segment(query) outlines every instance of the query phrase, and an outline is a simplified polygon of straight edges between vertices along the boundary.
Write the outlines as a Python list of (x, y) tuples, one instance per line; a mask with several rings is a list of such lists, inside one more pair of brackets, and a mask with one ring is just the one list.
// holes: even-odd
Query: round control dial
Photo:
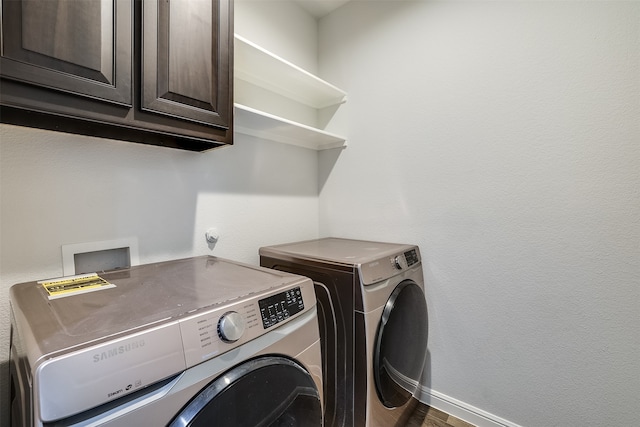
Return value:
[(217, 329), (219, 337), (225, 342), (230, 343), (239, 340), (243, 335), (245, 328), (245, 322), (243, 316), (237, 312), (233, 311), (229, 311), (221, 316), (218, 322)]
[(393, 265), (397, 270), (401, 270), (407, 266), (407, 265), (406, 261), (404, 257), (400, 255), (394, 257), (392, 261)]

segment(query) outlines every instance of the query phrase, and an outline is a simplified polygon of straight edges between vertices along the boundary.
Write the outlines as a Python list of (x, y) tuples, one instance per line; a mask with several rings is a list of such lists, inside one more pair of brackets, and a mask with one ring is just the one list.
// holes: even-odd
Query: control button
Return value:
[(245, 328), (245, 322), (243, 317), (238, 312), (230, 311), (221, 316), (218, 322), (217, 329), (219, 337), (225, 342), (230, 343), (239, 340), (243, 335)]

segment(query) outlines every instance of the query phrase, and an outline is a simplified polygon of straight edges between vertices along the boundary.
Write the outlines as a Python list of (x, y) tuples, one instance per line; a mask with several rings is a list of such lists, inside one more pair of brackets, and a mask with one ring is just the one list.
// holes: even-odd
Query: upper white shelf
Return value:
[(323, 80), (301, 68), (279, 57), (236, 34), (234, 51), (235, 59), (235, 68), (234, 72), (236, 77), (279, 94), (303, 104), (318, 109), (340, 104), (346, 102), (346, 92)]

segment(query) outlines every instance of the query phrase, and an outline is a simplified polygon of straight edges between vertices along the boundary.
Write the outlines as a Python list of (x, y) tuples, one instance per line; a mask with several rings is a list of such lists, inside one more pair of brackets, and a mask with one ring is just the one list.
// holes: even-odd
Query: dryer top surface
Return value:
[(269, 256), (289, 255), (293, 257), (318, 261), (323, 261), (358, 266), (372, 262), (384, 257), (389, 257), (417, 247), (413, 245), (335, 238), (326, 238), (260, 248), (260, 255)]
[(335, 266), (346, 266), (359, 275), (361, 282), (366, 285), (372, 284), (401, 274), (410, 267), (419, 267), (421, 260), (418, 247), (414, 245), (390, 243), (334, 238), (319, 239), (260, 248), (260, 255), (301, 264), (314, 263)]

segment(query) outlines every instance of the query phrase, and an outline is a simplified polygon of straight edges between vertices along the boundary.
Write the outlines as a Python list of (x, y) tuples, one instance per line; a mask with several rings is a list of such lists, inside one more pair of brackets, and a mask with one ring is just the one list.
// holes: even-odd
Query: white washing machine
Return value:
[(325, 425), (329, 427), (387, 427), (404, 425), (417, 401), (414, 397), (419, 387), (427, 355), (428, 322), (420, 251), (418, 246), (333, 238), (328, 238), (260, 248), (261, 266), (311, 277), (314, 282), (318, 307), (323, 360), (325, 416)]
[(322, 386), (321, 355), (313, 283), (307, 278), (211, 257), (199, 257), (147, 265), (87, 277), (14, 285), (10, 291), (12, 314), (11, 343), (11, 418), (13, 426), (101, 426), (120, 427), (143, 426), (302, 426), (317, 427), (322, 425)]

